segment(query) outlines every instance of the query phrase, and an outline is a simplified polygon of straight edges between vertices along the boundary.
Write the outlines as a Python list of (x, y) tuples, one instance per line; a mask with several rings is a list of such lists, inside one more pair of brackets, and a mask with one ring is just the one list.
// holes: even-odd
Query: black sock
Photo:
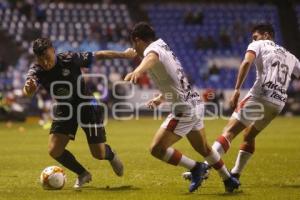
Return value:
[(65, 167), (77, 174), (79, 175), (86, 171), (87, 171), (76, 159), (73, 155), (72, 153), (67, 150), (64, 150), (64, 153), (63, 151), (62, 155), (54, 159), (57, 161)]
[(105, 160), (112, 160), (113, 159), (115, 155), (112, 151), (110, 146), (106, 144), (105, 145)]

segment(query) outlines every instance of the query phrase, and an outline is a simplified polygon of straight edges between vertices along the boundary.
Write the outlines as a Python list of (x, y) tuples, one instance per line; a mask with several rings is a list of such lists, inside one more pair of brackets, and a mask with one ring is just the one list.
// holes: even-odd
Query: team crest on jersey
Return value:
[(64, 76), (68, 76), (70, 74), (70, 70), (68, 69), (62, 69), (62, 75)]

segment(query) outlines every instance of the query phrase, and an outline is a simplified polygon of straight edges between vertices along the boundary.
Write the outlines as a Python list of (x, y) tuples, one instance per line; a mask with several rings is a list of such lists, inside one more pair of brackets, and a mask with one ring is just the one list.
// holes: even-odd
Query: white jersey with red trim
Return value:
[(150, 44), (144, 51), (144, 56), (146, 56), (152, 52), (158, 55), (159, 59), (159, 62), (149, 70), (150, 76), (158, 88), (163, 94), (165, 99), (170, 102), (179, 104), (183, 104), (187, 103), (193, 106), (201, 100), (200, 95), (192, 90), (191, 86), (188, 81), (185, 75), (182, 67), (180, 62), (173, 52), (169, 47), (162, 39), (158, 39)]
[(249, 93), (249, 95), (257, 97), (265, 100), (272, 103), (283, 107), (287, 100), (287, 89), (288, 89), (292, 74), (293, 74), (297, 77), (300, 77), (300, 64), (298, 59), (292, 54), (282, 47), (276, 44), (270, 40), (258, 40), (260, 41), (255, 41), (249, 44), (247, 51), (253, 52), (256, 56), (254, 63), (256, 66), (256, 80), (254, 84)]

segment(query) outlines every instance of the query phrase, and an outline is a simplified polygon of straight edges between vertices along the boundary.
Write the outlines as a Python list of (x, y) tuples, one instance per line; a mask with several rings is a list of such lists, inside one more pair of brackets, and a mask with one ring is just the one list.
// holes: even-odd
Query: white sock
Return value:
[[(224, 155), (225, 153), (225, 151), (221, 143), (217, 140), (213, 143), (212, 148), (213, 149), (218, 152), (220, 156)], [(225, 139), (228, 144), (228, 146), (230, 146), (230, 142), (225, 138), (227, 137), (222, 136), (221, 135), (218, 139), (222, 137)], [(203, 162), (209, 165), (207, 161), (205, 161)]]
[(176, 165), (178, 165), (186, 168), (190, 170), (194, 168), (196, 164), (196, 161), (193, 160), (184, 155), (182, 155), (179, 151), (175, 149), (170, 147), (171, 148), (168, 148), (165, 155), (162, 160), (170, 164), (178, 166)]
[(228, 170), (224, 164), (220, 169), (217, 170), (219, 175), (222, 179), (223, 180), (227, 180), (231, 176), (229, 171)]
[(221, 156), (227, 152), (230, 147), (231, 143), (230, 142), (225, 136), (221, 135), (220, 135), (214, 143), (213, 142), (212, 148), (216, 150)]
[(228, 171), (221, 158), (219, 154), (216, 150), (212, 149), (210, 155), (206, 157), (205, 158), (206, 162), (216, 170), (217, 170), (221, 178), (224, 180), (228, 179), (230, 177), (230, 173)]
[(186, 168), (190, 170), (194, 168), (196, 164), (196, 161), (193, 160), (189, 158), (184, 155), (182, 155), (182, 157), (178, 165)]
[(242, 150), (239, 150), (239, 151), (235, 164), (234, 168), (231, 171), (231, 173), (237, 174), (241, 174), (242, 171), (246, 165), (249, 159), (250, 159), (252, 155), (253, 154)]
[[(218, 152), (221, 157), (224, 153), (224, 150), (221, 144), (217, 141), (215, 141), (212, 146), (212, 149)], [(205, 159), (204, 163), (209, 165), (209, 164)]]
[(218, 152), (221, 156), (225, 154), (225, 152), (221, 144), (217, 141), (215, 141), (212, 146), (212, 150), (213, 149)]

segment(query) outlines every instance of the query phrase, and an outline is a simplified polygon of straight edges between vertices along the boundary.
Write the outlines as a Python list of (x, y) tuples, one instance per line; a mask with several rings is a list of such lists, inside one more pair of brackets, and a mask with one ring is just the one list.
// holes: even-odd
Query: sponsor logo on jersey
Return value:
[(284, 102), (288, 101), (287, 100), (287, 98), (279, 94), (275, 91), (274, 90), (270, 97), (274, 98), (274, 99)]
[(68, 69), (64, 69), (66, 68), (62, 69), (62, 75), (64, 76), (68, 76), (70, 74), (70, 70)]
[(264, 88), (266, 88), (274, 90), (270, 96), (270, 97), (280, 101), (284, 102), (288, 101), (287, 100), (286, 96), (285, 98), (286, 90), (279, 85), (272, 82), (273, 81), (269, 81), (265, 83), (261, 86)]
[(264, 88), (272, 89), (279, 92), (283, 94), (286, 94), (287, 91), (281, 86), (272, 82), (273, 81), (269, 81), (265, 83), (261, 86)]

